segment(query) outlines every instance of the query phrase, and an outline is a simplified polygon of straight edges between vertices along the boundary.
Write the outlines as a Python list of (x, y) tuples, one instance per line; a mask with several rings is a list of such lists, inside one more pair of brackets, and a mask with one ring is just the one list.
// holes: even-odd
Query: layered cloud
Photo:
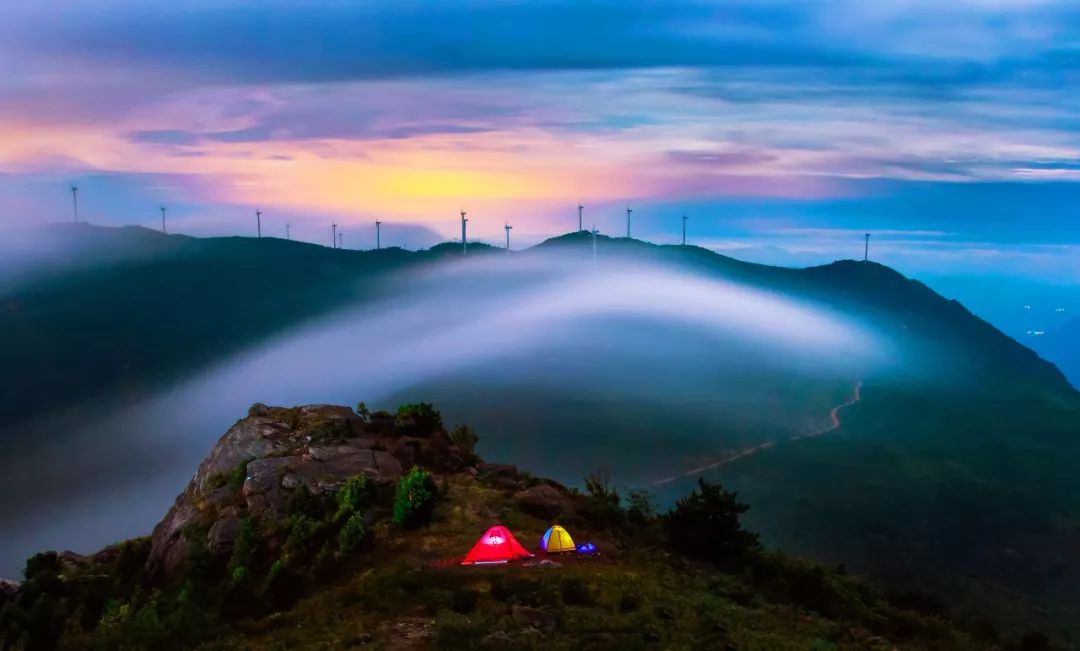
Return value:
[[(703, 2), (528, 2), (493, 0), (447, 3), (409, 2), (105, 2), (52, 4), (14, 0), (0, 29), (0, 171), (10, 192), (0, 199), (0, 221), (63, 219), (65, 185), (82, 180), (87, 208), (100, 221), (137, 221), (168, 200), (193, 233), (231, 232), (256, 205), (293, 223), (369, 222), (375, 217), (422, 225), (450, 235), (459, 209), (470, 209), (477, 236), (495, 239), (508, 219), (525, 238), (563, 231), (577, 220), (573, 206), (583, 200), (600, 228), (615, 229), (627, 201), (639, 206), (646, 233), (659, 229), (660, 212), (693, 208), (698, 232), (717, 241), (742, 234), (730, 217), (755, 219), (762, 233), (795, 225), (957, 232), (969, 240), (1000, 243), (1018, 237), (1062, 244), (1068, 208), (1057, 203), (1080, 177), (1080, 107), (1073, 98), (1080, 81), (1080, 11), (1073, 2), (996, 0), (937, 3), (909, 0), (871, 3)], [(974, 210), (962, 185), (989, 186), (988, 196), (1006, 196), (1005, 204), (984, 201), (993, 217)], [(1012, 213), (1033, 203), (1043, 211), (1040, 223)], [(922, 192), (939, 202), (926, 211), (923, 206)], [(94, 189), (92, 178), (113, 180)]]

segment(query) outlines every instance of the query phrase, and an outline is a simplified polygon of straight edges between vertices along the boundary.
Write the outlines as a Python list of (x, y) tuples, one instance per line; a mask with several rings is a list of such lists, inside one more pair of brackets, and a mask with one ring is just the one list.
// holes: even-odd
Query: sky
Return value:
[(196, 235), (255, 234), (255, 208), (263, 211), (263, 232), (329, 243), (332, 222), (341, 225), (346, 248), (373, 246), (375, 219), (383, 220), (383, 243), (420, 247), (459, 235), (459, 210), (469, 211), (470, 238), (499, 242), (509, 221), (518, 247), (576, 228), (579, 201), (587, 227), (624, 235), (630, 205), (633, 235), (659, 242), (677, 242), (684, 212), (691, 242), (747, 259), (800, 266), (862, 255), (864, 232), (872, 232), (872, 257), (914, 275), (998, 277), (1069, 286), (1080, 282), (1080, 4), (1055, 0), (879, 0), (708, 2), (623, 0), (418, 2), (230, 0), (99, 0), (95, 2), (4, 0), (0, 34), (0, 228), (72, 219), (71, 184), (79, 185), (80, 217), (93, 223), (160, 226), (159, 206), (166, 205), (170, 231)]

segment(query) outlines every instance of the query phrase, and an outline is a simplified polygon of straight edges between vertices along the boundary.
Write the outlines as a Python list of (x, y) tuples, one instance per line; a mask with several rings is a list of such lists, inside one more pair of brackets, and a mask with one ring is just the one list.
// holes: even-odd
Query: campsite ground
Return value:
[[(354, 561), (333, 584), (299, 601), (291, 610), (237, 625), (233, 634), (207, 648), (301, 649), (374, 648), (646, 648), (821, 649), (952, 648), (968, 648), (969, 641), (936, 616), (905, 613), (908, 641), (891, 642), (856, 617), (830, 618), (789, 600), (771, 600), (743, 572), (723, 573), (667, 551), (662, 543), (647, 536), (637, 541), (619, 540), (591, 529), (575, 517), (567, 527), (578, 542), (593, 541), (600, 547), (597, 556), (545, 555), (537, 550), (537, 542), (551, 522), (526, 514), (516, 506), (511, 493), (465, 476), (453, 477), (433, 524), (417, 532), (405, 532), (379, 525), (367, 555)], [(508, 526), (524, 546), (538, 555), (534, 559), (504, 565), (462, 566), (456, 563), (494, 521)], [(852, 592), (844, 598), (859, 598), (864, 586), (857, 578), (832, 576)], [(914, 630), (932, 631), (927, 640), (909, 639)], [(556, 567), (537, 565), (544, 557), (558, 562)], [(872, 604), (858, 604), (869, 615)]]

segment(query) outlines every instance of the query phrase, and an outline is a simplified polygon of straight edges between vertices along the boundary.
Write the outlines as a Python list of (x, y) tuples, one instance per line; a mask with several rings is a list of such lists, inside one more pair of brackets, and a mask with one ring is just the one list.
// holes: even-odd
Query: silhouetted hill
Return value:
[(1062, 370), (1072, 381), (1076, 385), (1080, 385), (1080, 318), (1074, 318), (1062, 325), (1049, 331), (1035, 342), (1039, 351), (1056, 360)]

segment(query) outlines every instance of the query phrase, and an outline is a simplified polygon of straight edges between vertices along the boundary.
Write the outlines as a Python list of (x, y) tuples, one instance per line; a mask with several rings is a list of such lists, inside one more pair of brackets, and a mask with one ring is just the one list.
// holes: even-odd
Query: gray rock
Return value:
[(239, 532), (241, 519), (238, 515), (236, 508), (232, 508), (221, 514), (218, 519), (211, 527), (207, 535), (207, 545), (214, 554), (222, 555), (231, 552), (235, 540)]
[[(351, 408), (329, 405), (312, 405), (290, 409), (255, 404), (249, 411), (249, 416), (230, 427), (199, 466), (193, 478), (152, 534), (148, 568), (152, 580), (162, 581), (176, 576), (191, 549), (191, 535), (205, 535), (210, 551), (223, 556), (230, 552), (242, 519), (250, 518), (275, 524), (285, 515), (290, 496), (302, 485), (316, 495), (335, 492), (347, 479), (362, 472), (378, 483), (394, 483), (403, 473), (403, 458), (385, 450), (389, 447), (395, 450), (396, 438), (367, 428)], [(416, 445), (423, 450), (408, 449), (409, 458), (431, 455), (433, 450), (449, 449), (456, 452), (444, 432), (436, 432)], [(348, 432), (336, 443), (313, 443), (309, 432), (328, 424)], [(237, 472), (243, 472), (243, 485), (236, 489)]]
[(15, 581), (4, 579), (0, 579), (0, 605), (8, 601), (14, 600), (18, 594), (21, 584)]
[(568, 496), (549, 484), (540, 484), (515, 494), (515, 500), (522, 510), (541, 519), (553, 519), (562, 517), (573, 511), (573, 504)]

